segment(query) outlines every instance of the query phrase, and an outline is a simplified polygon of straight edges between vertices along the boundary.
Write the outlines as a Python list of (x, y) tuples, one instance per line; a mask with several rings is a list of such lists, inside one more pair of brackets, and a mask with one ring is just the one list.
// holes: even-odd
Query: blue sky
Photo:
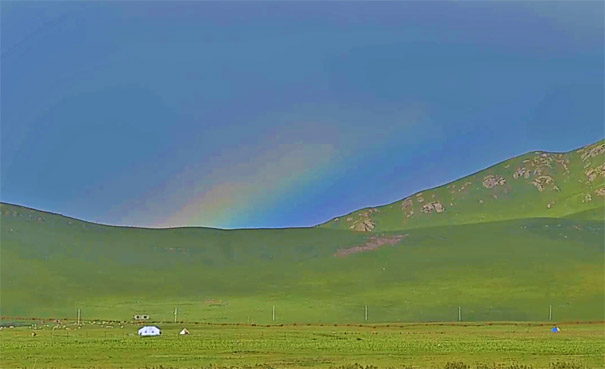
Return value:
[(158, 227), (193, 225), (220, 227), (263, 227), (310, 226), (362, 207), (392, 202), (415, 192), (451, 181), (513, 156), (534, 150), (567, 151), (604, 138), (604, 2), (524, 2), (1, 2), (1, 131), (0, 200), (104, 223)]

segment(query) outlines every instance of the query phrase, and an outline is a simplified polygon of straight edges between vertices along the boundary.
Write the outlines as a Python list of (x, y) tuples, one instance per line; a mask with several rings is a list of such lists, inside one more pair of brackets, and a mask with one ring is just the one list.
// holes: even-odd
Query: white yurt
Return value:
[(161, 335), (161, 329), (156, 326), (144, 326), (138, 330), (138, 335), (141, 336), (157, 336)]

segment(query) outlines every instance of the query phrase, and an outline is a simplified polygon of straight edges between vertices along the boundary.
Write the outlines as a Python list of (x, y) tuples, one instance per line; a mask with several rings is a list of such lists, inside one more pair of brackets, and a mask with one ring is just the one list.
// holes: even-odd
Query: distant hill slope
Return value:
[(462, 320), (548, 320), (548, 305), (552, 305), (554, 320), (603, 320), (605, 289), (603, 258), (605, 241), (604, 224), (589, 211), (558, 219), (537, 218), (463, 225), (420, 228), (394, 232), (368, 233), (316, 228), (226, 231), (217, 229), (189, 228), (158, 230), (104, 226), (13, 205), (0, 204), (0, 312), (3, 316), (48, 317), (75, 317), (77, 309), (81, 309), (83, 318), (130, 320), (134, 314), (150, 314), (152, 320), (171, 321), (176, 306), (179, 320), (272, 324), (272, 306), (276, 307), (276, 323), (364, 323), (364, 306), (368, 306), (368, 322), (425, 321), (452, 321), (458, 319), (458, 306), (462, 307)]
[(596, 216), (603, 220), (603, 211), (599, 211), (605, 204), (605, 139), (595, 143), (567, 153), (532, 152), (503, 162), (469, 176), (440, 187), (420, 192), (391, 204), (359, 210), (333, 219), (319, 226), (325, 228), (371, 232), (391, 231), (431, 226), (476, 223), (535, 217), (560, 217), (594, 209)]
[(507, 161), (447, 185), (422, 192), (386, 206), (360, 210), (317, 227), (293, 229), (226, 230), (202, 228), (148, 229), (105, 226), (10, 204), (0, 204), (0, 313), (5, 316), (52, 317), (74, 317), (77, 308), (82, 310), (85, 318), (130, 320), (134, 314), (150, 314), (153, 320), (172, 320), (175, 306), (181, 320), (251, 323), (272, 323), (272, 306), (276, 306), (276, 322), (364, 323), (364, 305), (369, 307), (369, 322), (456, 320), (461, 305), (464, 320), (545, 320), (550, 305), (555, 320), (604, 320), (605, 174), (605, 140), (568, 153), (533, 152)]

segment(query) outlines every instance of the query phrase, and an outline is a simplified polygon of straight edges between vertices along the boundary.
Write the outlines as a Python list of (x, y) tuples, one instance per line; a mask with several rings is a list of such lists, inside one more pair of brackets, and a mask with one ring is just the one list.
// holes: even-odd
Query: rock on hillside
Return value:
[(469, 176), (437, 188), (420, 192), (393, 203), (369, 209), (363, 209), (331, 220), (319, 227), (351, 230), (364, 232), (389, 231), (440, 225), (473, 223), (532, 217), (560, 217), (605, 206), (605, 139), (598, 142), (567, 153), (533, 152), (508, 160)]

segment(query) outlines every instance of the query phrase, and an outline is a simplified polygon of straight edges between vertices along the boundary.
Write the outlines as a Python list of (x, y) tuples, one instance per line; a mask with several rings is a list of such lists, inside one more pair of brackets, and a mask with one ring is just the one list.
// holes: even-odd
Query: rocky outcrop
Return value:
[[(372, 208), (361, 212), (357, 214), (358, 217), (349, 228), (355, 231), (366, 232), (371, 232), (376, 226), (375, 222), (371, 218), (372, 214), (380, 212), (377, 208)], [(349, 221), (349, 218), (346, 220)]]
[(501, 176), (497, 175), (489, 175), (485, 177), (484, 176), (483, 183), (482, 181), (484, 187), (487, 188), (492, 188), (496, 186), (500, 186), (505, 184), (506, 180)]
[(601, 155), (605, 153), (605, 142), (601, 143), (590, 146), (587, 147), (578, 151), (581, 155), (581, 160), (586, 161), (597, 156)]
[(547, 188), (550, 187), (554, 186), (554, 182), (553, 178), (547, 175), (537, 176), (533, 181), (529, 182), (532, 184), (541, 192)]
[(355, 231), (366, 232), (371, 232), (375, 227), (375, 223), (370, 219), (360, 219), (354, 223), (354, 224), (349, 228)]
[(570, 173), (569, 166), (569, 160), (565, 154), (558, 154), (555, 158), (556, 163), (560, 165), (562, 167), (565, 174), (569, 174)]
[(441, 213), (445, 211), (445, 207), (444, 206), (441, 202), (437, 201), (433, 201), (426, 204), (422, 206), (421, 211), (424, 213), (431, 213), (434, 211), (438, 213)]
[(513, 174), (513, 178), (516, 179), (523, 177), (525, 178), (529, 178), (531, 174), (529, 170), (528, 169), (524, 167), (519, 167), (521, 168), (517, 168), (515, 172)]
[(410, 198), (406, 198), (408, 199), (403, 200), (401, 204), (401, 208), (404, 209), (408, 209), (413, 207), (413, 200)]
[(411, 198), (406, 198), (408, 199), (404, 199), (401, 204), (401, 209), (404, 211), (406, 218), (409, 218), (413, 216), (414, 214), (413, 203), (413, 199)]
[(605, 177), (605, 164), (601, 165), (603, 166), (599, 166), (592, 168), (587, 169), (585, 172), (586, 177), (588, 182), (593, 182), (599, 177)]
[(528, 179), (534, 176), (538, 177), (552, 175), (556, 171), (562, 171), (566, 174), (570, 174), (569, 163), (569, 159), (567, 154), (556, 154), (536, 152), (534, 157), (522, 160), (522, 165), (513, 172), (513, 179), (518, 179), (523, 178)]

